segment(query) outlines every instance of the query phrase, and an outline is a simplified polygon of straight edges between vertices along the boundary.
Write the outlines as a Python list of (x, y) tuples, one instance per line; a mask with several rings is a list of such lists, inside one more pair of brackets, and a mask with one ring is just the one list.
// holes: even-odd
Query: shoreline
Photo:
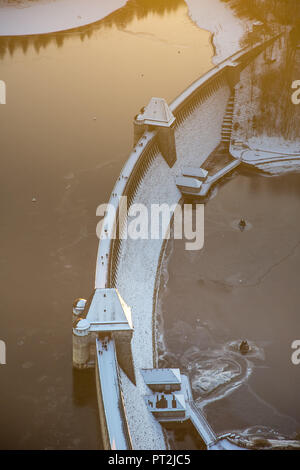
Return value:
[(0, 37), (23, 36), (28, 36), (52, 33), (66, 31), (89, 25), (98, 22), (126, 5), (127, 0), (111, 0), (105, 3), (94, 0), (43, 0), (36, 5), (26, 0), (16, 4), (3, 6), (0, 3)]
[[(188, 8), (190, 18), (199, 28), (204, 29), (212, 33), (212, 44), (214, 48), (215, 54), (213, 58), (213, 63), (216, 65), (239, 50), (241, 47), (241, 41), (251, 26), (253, 21), (247, 21), (239, 18), (229, 4), (224, 3), (220, 0), (210, 0), (208, 4), (207, 4), (206, 0), (184, 0)], [(205, 16), (203, 15), (203, 11), (205, 11)], [(217, 21), (219, 17), (221, 20)]]
[[(109, 4), (100, 3), (96, 0), (41, 0), (37, 3), (33, 3), (29, 0), (21, 0), (21, 2), (10, 4), (0, 2), (0, 37), (29, 36), (48, 34), (62, 32), (84, 27), (98, 22), (125, 6), (129, 0), (110, 0)], [(204, 0), (185, 0), (188, 10), (188, 16), (198, 27), (211, 33), (211, 43), (214, 49), (213, 64), (217, 64), (238, 50), (240, 46), (240, 41), (251, 24), (237, 17), (231, 7), (220, 0), (211, 0), (208, 6)], [(222, 23), (217, 22), (217, 18), (222, 18)], [(204, 9), (206, 13), (205, 19), (203, 15)]]

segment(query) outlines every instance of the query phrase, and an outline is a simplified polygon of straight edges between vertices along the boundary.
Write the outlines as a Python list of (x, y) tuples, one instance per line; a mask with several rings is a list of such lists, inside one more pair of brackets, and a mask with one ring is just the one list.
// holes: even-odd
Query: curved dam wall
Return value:
[[(121, 373), (123, 392), (129, 426), (135, 432), (131, 432), (134, 448), (145, 449), (145, 448), (156, 449), (164, 448), (165, 444), (160, 426), (149, 412), (144, 403), (143, 396), (147, 394), (147, 390), (139, 370), (143, 368), (150, 368), (155, 367), (153, 355), (153, 323), (154, 319), (153, 312), (154, 297), (157, 274), (163, 242), (163, 238), (156, 240), (135, 240), (129, 239), (116, 242), (112, 270), (112, 282), (119, 291), (121, 295), (131, 307), (134, 327), (132, 346), (135, 365), (137, 371), (136, 376), (137, 383), (136, 387), (130, 382), (126, 375)], [(177, 161), (171, 169), (160, 154), (156, 144), (150, 145), (149, 154), (149, 162), (142, 179), (142, 184), (138, 185), (130, 199), (130, 203), (142, 203), (150, 210), (151, 204), (161, 204), (166, 203), (170, 205), (178, 203), (181, 198), (181, 194), (175, 183), (175, 176), (181, 173), (182, 166), (186, 165), (199, 166), (208, 156), (220, 142), (223, 116), (230, 93), (230, 89), (225, 80), (218, 80), (218, 86), (209, 95), (209, 89), (203, 96), (203, 101), (195, 109), (190, 111), (175, 131), (177, 154)], [(151, 138), (150, 134), (145, 137)]]
[(136, 386), (132, 383), (124, 372), (120, 369), (120, 382), (133, 449), (166, 449), (166, 442), (162, 428), (145, 406), (144, 397), (148, 391), (140, 372), (140, 368), (152, 368), (156, 366), (154, 349), (155, 341), (155, 314), (156, 286), (159, 275), (164, 242), (163, 237), (153, 240), (111, 239), (118, 220), (119, 196), (128, 196), (128, 209), (132, 203), (144, 204), (150, 211), (151, 204), (177, 204), (181, 199), (181, 194), (175, 183), (175, 177), (181, 174), (183, 166), (195, 166), (200, 167), (221, 141), (222, 124), (232, 87), (238, 82), (240, 70), (276, 38), (249, 49), (244, 49), (217, 66), (194, 83), (171, 104), (170, 108), (176, 118), (175, 135), (177, 159), (172, 168), (169, 167), (159, 150), (155, 131), (146, 131), (135, 146), (120, 175), (113, 190), (109, 203), (115, 207), (116, 211), (108, 210), (104, 218), (98, 252), (95, 288), (116, 287), (125, 301), (131, 307), (134, 330), (132, 342), (132, 349), (136, 373)]

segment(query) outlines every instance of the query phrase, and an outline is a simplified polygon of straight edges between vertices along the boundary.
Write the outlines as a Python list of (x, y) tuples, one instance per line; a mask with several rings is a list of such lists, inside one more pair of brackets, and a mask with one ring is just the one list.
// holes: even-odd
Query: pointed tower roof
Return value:
[(138, 115), (137, 120), (145, 122), (144, 124), (156, 126), (167, 127), (171, 126), (175, 120), (175, 118), (168, 105), (165, 99), (161, 98), (153, 97), (142, 113)]
[(158, 368), (156, 369), (142, 369), (141, 372), (145, 382), (148, 385), (155, 385), (176, 384), (181, 384), (181, 375), (179, 369), (172, 368), (164, 368), (160, 369)]
[(121, 297), (118, 291), (112, 288), (105, 289), (96, 289), (91, 302), (86, 319), (91, 323), (90, 331), (97, 331), (102, 332), (109, 331), (111, 332), (116, 331), (133, 330), (131, 312), (130, 308)]
[[(131, 341), (133, 333), (133, 327), (130, 307), (124, 301), (116, 288), (102, 288), (95, 290), (91, 300), (85, 321), (90, 325), (88, 329), (89, 332), (106, 333), (115, 340), (118, 363), (123, 370), (134, 384), (136, 384), (135, 369), (131, 345)], [(85, 324), (80, 326), (84, 328), (81, 334), (85, 334), (87, 328)]]

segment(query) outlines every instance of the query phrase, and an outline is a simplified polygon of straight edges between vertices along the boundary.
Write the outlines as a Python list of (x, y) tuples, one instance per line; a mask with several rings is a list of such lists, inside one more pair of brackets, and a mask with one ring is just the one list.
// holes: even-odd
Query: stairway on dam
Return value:
[(235, 89), (233, 89), (230, 97), (228, 103), (225, 115), (223, 120), (222, 131), (221, 133), (222, 137), (222, 142), (225, 142), (230, 143), (231, 138), (233, 121), (233, 117), (235, 98)]

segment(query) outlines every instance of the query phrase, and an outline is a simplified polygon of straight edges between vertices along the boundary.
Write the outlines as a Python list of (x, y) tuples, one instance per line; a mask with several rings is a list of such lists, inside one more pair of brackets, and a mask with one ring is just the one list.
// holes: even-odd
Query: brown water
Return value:
[[(163, 280), (164, 288), (159, 295), (164, 326), (165, 351), (160, 364), (179, 366), (189, 374), (193, 387), (193, 392), (199, 406), (203, 406), (210, 423), (217, 433), (234, 430), (256, 434), (259, 429), (266, 436), (281, 436), (293, 437), (300, 428), (300, 367), (291, 363), (291, 343), (299, 338), (300, 326), (299, 314), (300, 234), (300, 174), (277, 177), (266, 177), (256, 173), (243, 170), (219, 186), (205, 206), (205, 247), (199, 252), (185, 251), (184, 241), (169, 242)], [(246, 338), (253, 349), (248, 355), (242, 356), (236, 347)], [(247, 221), (247, 228), (242, 233), (236, 225), (242, 215)]]
[(1, 38), (0, 43), (0, 79), (7, 83), (7, 104), (0, 107), (1, 137), (1, 254), (1, 301), (0, 338), (7, 343), (7, 365), (0, 368), (0, 448), (13, 449), (52, 448), (97, 448), (101, 443), (93, 371), (72, 375), (71, 307), (75, 297), (89, 297), (93, 289), (97, 247), (95, 207), (107, 201), (116, 178), (130, 150), (132, 143), (132, 118), (153, 95), (172, 100), (193, 81), (210, 68), (213, 53), (209, 33), (196, 27), (187, 14), (187, 7), (182, 0), (167, 2), (132, 0), (121, 10), (93, 26), (54, 35), (22, 38)]

